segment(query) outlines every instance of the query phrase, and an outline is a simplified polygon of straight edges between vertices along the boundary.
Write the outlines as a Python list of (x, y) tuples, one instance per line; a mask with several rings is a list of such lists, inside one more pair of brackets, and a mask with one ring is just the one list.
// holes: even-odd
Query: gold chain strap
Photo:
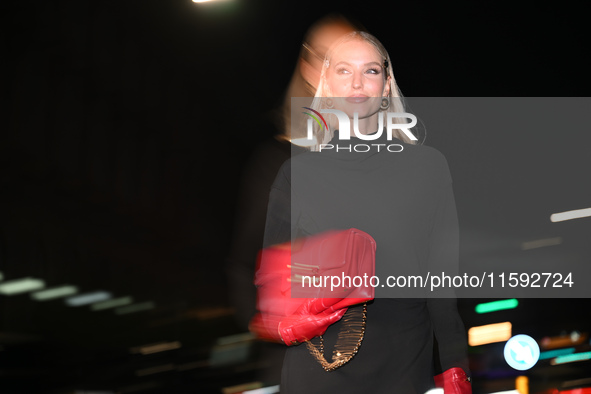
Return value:
[[(333, 352), (332, 362), (329, 364), (324, 355), (324, 338), (320, 336), (320, 343), (318, 347), (310, 341), (306, 341), (306, 346), (310, 352), (327, 372), (333, 371), (349, 362), (357, 353), (363, 340), (366, 326), (367, 308), (367, 302), (363, 304), (361, 322), (358, 318), (359, 314), (359, 308), (349, 308), (342, 319), (343, 325), (337, 337), (337, 343)], [(350, 350), (345, 350), (341, 351), (337, 350), (337, 346), (342, 349), (353, 348)]]

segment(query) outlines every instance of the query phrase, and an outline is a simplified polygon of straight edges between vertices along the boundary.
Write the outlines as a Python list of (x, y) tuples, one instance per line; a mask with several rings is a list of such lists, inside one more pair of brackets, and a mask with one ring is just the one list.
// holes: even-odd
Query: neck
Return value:
[(377, 112), (369, 117), (358, 119), (356, 123), (354, 119), (350, 119), (351, 122), (350, 127), (349, 134), (352, 138), (356, 136), (355, 129), (359, 133), (365, 135), (371, 134), (376, 132), (384, 124), (379, 125), (380, 116), (382, 116), (381, 112)]

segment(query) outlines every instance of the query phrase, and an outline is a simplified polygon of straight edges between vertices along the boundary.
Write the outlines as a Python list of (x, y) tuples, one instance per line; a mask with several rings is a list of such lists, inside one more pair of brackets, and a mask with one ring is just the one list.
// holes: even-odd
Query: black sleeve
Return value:
[[(428, 299), (428, 308), (437, 342), (441, 366), (443, 371), (455, 367), (460, 367), (468, 374), (470, 373), (468, 363), (466, 330), (457, 308), (457, 303), (453, 289), (445, 289), (432, 293)], [(429, 260), (428, 264), (431, 275), (441, 275), (443, 271), (448, 276), (458, 275), (459, 266), (459, 229), (455, 202), (451, 180), (451, 176), (439, 190), (438, 200), (429, 241)], [(443, 172), (447, 178), (448, 175), (447, 164), (445, 161)]]
[(229, 286), (229, 300), (236, 311), (236, 318), (241, 327), (246, 330), (250, 320), (256, 311), (256, 288), (253, 283), (257, 256), (263, 245), (267, 207), (269, 199), (269, 192), (281, 166), (289, 157), (290, 151), (289, 147), (273, 140), (265, 143), (257, 149), (246, 164), (242, 176), (238, 199), (236, 220), (225, 268)]
[(297, 220), (293, 220), (292, 209), (290, 171), (290, 161), (288, 160), (280, 169), (274, 182), (269, 197), (269, 204), (268, 204), (263, 247), (267, 247), (285, 242), (291, 240), (292, 228)]
[(457, 304), (456, 299), (450, 298), (432, 298), (428, 300), (428, 307), (438, 346), (439, 359), (443, 372), (454, 367), (460, 367), (470, 376), (469, 365), (467, 355), (467, 344), (466, 333), (464, 325), (457, 309)]

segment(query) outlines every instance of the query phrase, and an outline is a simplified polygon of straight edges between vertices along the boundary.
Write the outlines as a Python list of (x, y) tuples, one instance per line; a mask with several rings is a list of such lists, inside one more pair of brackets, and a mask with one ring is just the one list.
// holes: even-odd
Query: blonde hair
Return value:
[[(388, 92), (389, 107), (380, 109), (384, 112), (405, 112), (405, 106), (404, 99), (395, 80), (391, 61), (388, 53), (383, 45), (372, 35), (366, 32), (360, 31), (355, 31), (344, 36), (335, 43), (327, 52), (323, 65), (321, 73), (321, 79), (313, 101), (311, 107), (316, 110), (329, 107), (326, 102), (326, 99), (331, 96), (326, 79), (326, 73), (333, 55), (340, 46), (345, 43), (355, 39), (359, 39), (369, 43), (374, 46), (383, 59), (383, 65), (386, 71), (384, 77), (389, 84), (389, 94)], [(316, 144), (311, 147), (311, 150), (318, 151), (320, 144), (326, 144), (333, 138), (336, 124), (336, 117), (329, 115), (328, 130), (323, 130), (316, 126), (314, 128), (316, 140)], [(400, 130), (394, 129), (392, 136), (410, 144), (416, 144), (417, 141), (412, 140)], [(395, 118), (397, 124), (407, 123), (406, 118)], [(379, 116), (384, 116), (381, 112)]]
[(320, 30), (327, 27), (340, 27), (352, 31), (359, 31), (364, 28), (360, 25), (338, 14), (330, 14), (315, 22), (307, 31), (300, 49), (294, 72), (288, 86), (283, 99), (283, 104), (276, 117), (277, 123), (281, 130), (281, 135), (285, 138), (291, 140), (291, 106), (293, 97), (313, 97), (318, 89), (303, 77), (301, 70), (301, 60), (306, 58), (309, 51), (308, 47)]

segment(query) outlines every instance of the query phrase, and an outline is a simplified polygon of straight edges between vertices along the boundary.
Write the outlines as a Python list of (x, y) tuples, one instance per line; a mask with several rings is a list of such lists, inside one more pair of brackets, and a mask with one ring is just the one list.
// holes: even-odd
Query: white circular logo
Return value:
[(507, 341), (504, 350), (504, 357), (509, 366), (517, 370), (527, 370), (533, 367), (537, 362), (539, 358), (540, 352), (539, 346), (535, 340), (529, 336), (521, 334), (514, 336)]

